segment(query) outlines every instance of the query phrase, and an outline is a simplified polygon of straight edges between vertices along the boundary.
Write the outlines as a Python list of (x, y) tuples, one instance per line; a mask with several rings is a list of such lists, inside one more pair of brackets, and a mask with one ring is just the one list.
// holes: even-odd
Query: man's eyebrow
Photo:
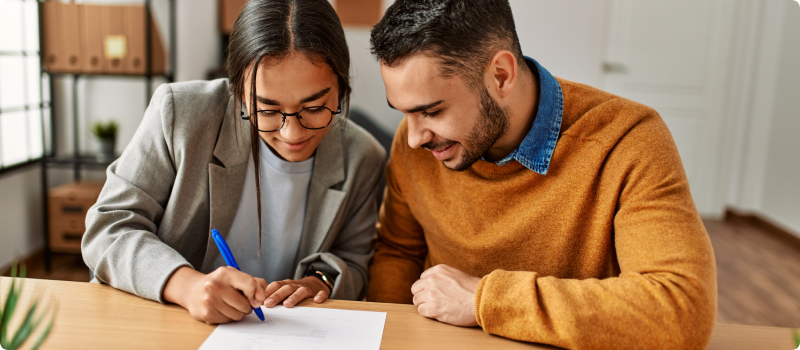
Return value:
[[(438, 101), (423, 105), (420, 105), (408, 110), (406, 113), (415, 113), (429, 109), (435, 107), (444, 102), (443, 100)], [(387, 103), (391, 109), (397, 109), (391, 103), (387, 98)]]
[[(331, 90), (330, 86), (314, 94), (304, 98), (300, 100), (300, 104), (301, 104), (317, 100), (328, 94)], [(266, 98), (261, 96), (257, 96), (256, 99), (259, 103), (278, 106), (282, 104), (274, 100)]]

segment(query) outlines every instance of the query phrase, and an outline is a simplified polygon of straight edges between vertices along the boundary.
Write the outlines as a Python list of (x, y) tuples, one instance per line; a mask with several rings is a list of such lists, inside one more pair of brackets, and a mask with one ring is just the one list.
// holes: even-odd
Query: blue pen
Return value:
[[(236, 268), (237, 270), (241, 270), (240, 269), (233, 256), (226, 242), (217, 229), (212, 229), (211, 233), (214, 240), (216, 244), (228, 266)], [(265, 318), (262, 311), (259, 306), (259, 308), (253, 308), (254, 312), (262, 322), (266, 319)]]

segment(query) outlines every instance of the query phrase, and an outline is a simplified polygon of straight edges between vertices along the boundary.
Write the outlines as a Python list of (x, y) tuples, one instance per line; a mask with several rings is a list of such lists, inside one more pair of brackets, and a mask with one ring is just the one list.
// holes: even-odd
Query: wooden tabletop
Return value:
[[(54, 298), (59, 304), (58, 316), (52, 333), (41, 349), (198, 349), (215, 327), (194, 320), (185, 309), (175, 305), (164, 305), (137, 297), (105, 285), (75, 282), (25, 279), (23, 294), (18, 307), (25, 307), (37, 298)], [(420, 316), (413, 305), (390, 304), (329, 300), (320, 305), (305, 300), (300, 306), (388, 312), (380, 349), (555, 349), (549, 346), (519, 342), (486, 334), (479, 328), (466, 328), (451, 326)], [(742, 349), (793, 350), (791, 329), (770, 327), (717, 324), (708, 349)], [(0, 294), (4, 300), (11, 280), (6, 277), (0, 277)]]

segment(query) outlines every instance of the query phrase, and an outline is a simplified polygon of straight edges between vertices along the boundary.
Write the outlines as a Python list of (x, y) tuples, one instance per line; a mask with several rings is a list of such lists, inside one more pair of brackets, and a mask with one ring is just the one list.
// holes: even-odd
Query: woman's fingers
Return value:
[(276, 292), (282, 287), (287, 284), (289, 284), (285, 281), (275, 281), (270, 283), (269, 283), (265, 291), (265, 296), (268, 300), (270, 296)]
[(328, 297), (328, 296), (327, 292), (323, 291), (321, 291), (317, 293), (317, 294), (314, 298), (315, 303), (321, 303), (327, 299)]
[(276, 291), (267, 297), (264, 305), (269, 308), (270, 308), (282, 302), (289, 296), (295, 292), (299, 286), (292, 284), (285, 284)]
[(294, 306), (301, 301), (310, 296), (313, 295), (310, 289), (304, 286), (301, 286), (284, 301), (283, 305), (290, 308)]
[(248, 299), (244, 297), (240, 291), (234, 288), (225, 288), (218, 292), (220, 293), (217, 296), (221, 302), (242, 313), (248, 314), (252, 310), (253, 306)]
[[(220, 271), (222, 274), (221, 278), (230, 286), (240, 291), (246, 298), (251, 308), (260, 306), (264, 300), (264, 296), (260, 287), (256, 279), (250, 275), (233, 268), (226, 268)], [(238, 305), (231, 305), (236, 307)]]
[(234, 307), (226, 300), (221, 296), (215, 305), (216, 310), (222, 315), (227, 318), (231, 320), (239, 321), (252, 311), (252, 309), (248, 304), (245, 311), (240, 310), (241, 305)]
[(258, 306), (260, 306), (266, 298), (267, 294), (266, 295), (265, 291), (268, 285), (266, 281), (267, 280), (265, 280), (261, 278), (255, 278), (255, 279), (257, 283), (257, 290), (255, 296), (256, 301), (258, 302)]

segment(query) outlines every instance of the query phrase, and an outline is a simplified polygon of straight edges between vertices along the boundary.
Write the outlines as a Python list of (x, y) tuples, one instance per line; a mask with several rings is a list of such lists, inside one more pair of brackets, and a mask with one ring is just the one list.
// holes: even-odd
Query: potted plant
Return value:
[(91, 131), (99, 141), (99, 151), (97, 157), (100, 162), (111, 162), (116, 158), (115, 151), (115, 147), (118, 125), (115, 121), (112, 120), (107, 122), (97, 122), (92, 125)]
[[(24, 264), (20, 270), (20, 278), (16, 278), (17, 272), (17, 265), (13, 263), (11, 273), (11, 285), (6, 296), (0, 294), (0, 349), (11, 350), (21, 349), (37, 331), (41, 329), (41, 331), (30, 349), (35, 350), (39, 348), (50, 334), (56, 317), (57, 309), (56, 304), (46, 308), (37, 300), (31, 305), (25, 308), (18, 304), (22, 293), (25, 274), (25, 269)], [(16, 315), (24, 315), (22, 321), (12, 334), (10, 327)], [(45, 325), (43, 329), (39, 325)], [(16, 313), (19, 309), (20, 313)]]

